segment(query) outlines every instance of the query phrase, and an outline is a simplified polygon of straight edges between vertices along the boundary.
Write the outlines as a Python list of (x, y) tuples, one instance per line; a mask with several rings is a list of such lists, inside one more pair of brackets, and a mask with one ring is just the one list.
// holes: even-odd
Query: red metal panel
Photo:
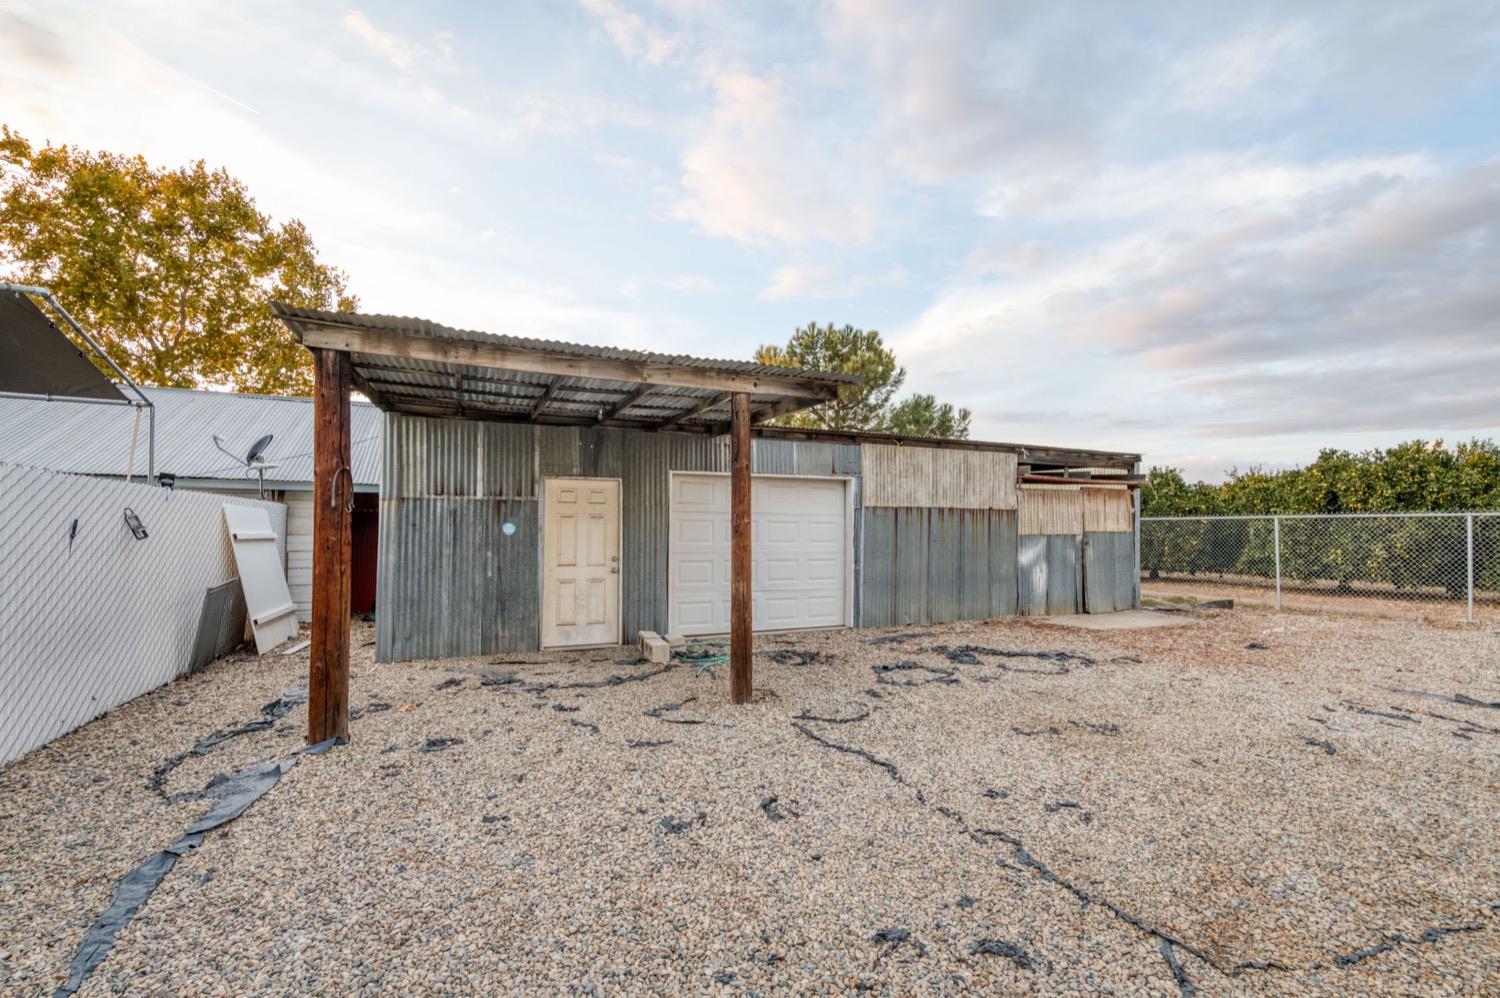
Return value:
[(379, 499), (376, 493), (355, 493), (351, 525), (351, 613), (370, 613), (375, 608), (378, 555), (378, 519)]

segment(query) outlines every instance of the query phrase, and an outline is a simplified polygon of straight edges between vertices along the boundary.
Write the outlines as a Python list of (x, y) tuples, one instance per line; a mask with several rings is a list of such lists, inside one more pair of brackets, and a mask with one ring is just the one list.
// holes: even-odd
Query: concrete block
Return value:
[(639, 636), (640, 642), (640, 653), (642, 658), (654, 664), (666, 664), (670, 662), (672, 650), (668, 642), (655, 632), (649, 631), (642, 631)]
[(687, 641), (684, 636), (676, 634), (668, 634), (665, 638), (670, 647), (675, 651), (685, 648)]

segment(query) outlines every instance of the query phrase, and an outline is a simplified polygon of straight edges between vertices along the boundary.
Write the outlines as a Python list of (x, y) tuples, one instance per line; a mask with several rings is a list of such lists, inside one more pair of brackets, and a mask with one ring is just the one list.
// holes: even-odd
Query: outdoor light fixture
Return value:
[(163, 472), (157, 475), (158, 484), (162, 487), (170, 490), (174, 488), (175, 484), (175, 474)]
[(138, 515), (129, 507), (124, 507), (124, 519), (127, 526), (137, 541), (147, 539), (148, 533)]

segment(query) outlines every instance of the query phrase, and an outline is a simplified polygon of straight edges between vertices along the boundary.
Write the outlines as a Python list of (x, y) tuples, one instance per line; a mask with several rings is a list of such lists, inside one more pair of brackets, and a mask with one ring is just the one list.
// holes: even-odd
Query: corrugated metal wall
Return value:
[(1082, 612), (1083, 602), (1080, 549), (1080, 538), (1075, 535), (1021, 535), (1018, 544), (1018, 612), (1023, 615), (1062, 615)]
[(1133, 608), (1138, 605), (1139, 573), (1136, 566), (1133, 532), (1088, 532), (1084, 539), (1084, 567), (1083, 578), (1087, 613), (1104, 613)]
[[(280, 504), (207, 493), (177, 492), (151, 486), (0, 464), (0, 645), (0, 763), (14, 758), (178, 676), (189, 666), (206, 590), (238, 577), (221, 509), (225, 503), (260, 506), (269, 512), (281, 555), (285, 555), (286, 511)], [(123, 522), (127, 505), (139, 515), (150, 536), (137, 542)], [(75, 518), (79, 529), (70, 544), (69, 535)]]
[[(378, 658), (384, 660), (530, 650), (539, 643), (540, 481), (555, 476), (618, 478), (622, 483), (622, 634), (667, 629), (670, 472), (728, 472), (728, 439), (722, 436), (454, 421), (390, 414), (386, 416), (377, 615)], [(1040, 612), (1078, 612), (1082, 500), (1077, 488), (1066, 491), (1074, 528), (1070, 562), (1063, 544), (1056, 545), (1049, 582), (1045, 571), (1039, 601), (1018, 582), (1018, 536), (1026, 505), (1018, 512), (1015, 454), (758, 438), (753, 442), (752, 470), (754, 474), (852, 477), (855, 484), (853, 580), (856, 627), (1009, 616), (1032, 600)], [(1032, 505), (1039, 523), (1068, 513)], [(509, 538), (499, 531), (507, 519), (518, 528)], [(881, 503), (869, 502), (872, 489), (881, 493)]]
[[(377, 608), (377, 655), (381, 661), (534, 649), (539, 642), (540, 534), (539, 482), (544, 478), (563, 476), (618, 478), (622, 483), (622, 623), (624, 635), (667, 628), (670, 471), (728, 472), (728, 438), (693, 434), (652, 433), (604, 428), (546, 427), (444, 420), (389, 413), (386, 417)], [(858, 445), (757, 439), (753, 442), (752, 471), (757, 474), (857, 475), (861, 461)], [(517, 525), (515, 534), (506, 538), (498, 528), (507, 520)]]
[(857, 625), (871, 627), (938, 623), (962, 619), (984, 619), (1015, 614), (1017, 603), (1016, 574), (1016, 515), (1013, 511), (866, 507), (863, 512), (861, 611)]
[(871, 507), (916, 507), (962, 509), (995, 509), (1012, 510), (1017, 507), (1017, 456), (1007, 452), (938, 448), (915, 445), (865, 444), (861, 446), (862, 465), (867, 479), (865, 505)]

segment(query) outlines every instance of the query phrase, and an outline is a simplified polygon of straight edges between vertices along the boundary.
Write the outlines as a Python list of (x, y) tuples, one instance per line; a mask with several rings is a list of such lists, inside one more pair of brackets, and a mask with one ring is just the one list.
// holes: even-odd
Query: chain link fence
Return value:
[(1230, 596), (1249, 603), (1317, 609), (1365, 610), (1394, 615), (1414, 611), (1469, 620), (1500, 617), (1500, 512), (1184, 517), (1143, 517), (1140, 522), (1140, 561), (1143, 599), (1171, 600), (1196, 595)]

